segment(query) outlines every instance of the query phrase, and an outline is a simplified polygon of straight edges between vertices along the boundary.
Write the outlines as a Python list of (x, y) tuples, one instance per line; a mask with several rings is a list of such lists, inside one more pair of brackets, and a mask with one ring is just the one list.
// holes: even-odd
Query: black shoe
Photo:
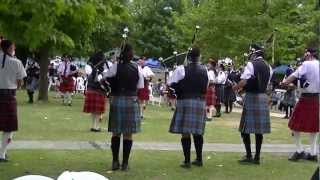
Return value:
[(218, 113), (213, 117), (221, 117), (221, 115), (222, 114)]
[(281, 119), (288, 119), (290, 117), (287, 116), (285, 116)]
[(121, 166), (121, 170), (124, 171), (128, 171), (129, 170), (128, 163), (123, 163)]
[(303, 158), (303, 159), (311, 161), (317, 162), (317, 156), (316, 155), (312, 155), (309, 153), (305, 154), (305, 156)]
[(70, 104), (69, 102), (68, 106), (72, 106), (71, 102)]
[(191, 163), (190, 162), (186, 162), (184, 160), (180, 166), (181, 167), (187, 169), (191, 168)]
[(4, 159), (0, 158), (0, 163), (3, 163), (8, 162), (8, 159)]
[(247, 156), (243, 157), (241, 160), (237, 161), (241, 164), (246, 164), (254, 162), (253, 161), (252, 157), (248, 157)]
[(303, 159), (303, 158), (305, 155), (305, 153), (303, 152), (300, 153), (296, 152), (290, 156), (288, 160), (293, 161), (297, 161), (301, 159)]
[(101, 132), (101, 129), (100, 128), (96, 129), (92, 128), (89, 130), (92, 132)]
[(175, 111), (175, 108), (171, 108), (172, 111)]
[(252, 161), (253, 164), (260, 165), (260, 158), (255, 157)]
[(212, 118), (206, 118), (206, 121), (212, 121)]
[(113, 161), (112, 164), (112, 171), (115, 171), (120, 169), (120, 165), (119, 161)]
[(198, 160), (194, 160), (191, 164), (196, 166), (201, 167), (203, 166), (203, 162)]

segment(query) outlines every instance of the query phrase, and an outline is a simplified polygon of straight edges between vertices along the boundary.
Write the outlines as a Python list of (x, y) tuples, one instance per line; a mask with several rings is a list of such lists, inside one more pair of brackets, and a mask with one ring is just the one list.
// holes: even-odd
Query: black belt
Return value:
[(304, 97), (318, 97), (319, 95), (319, 93), (302, 93), (301, 96)]
[(0, 96), (15, 96), (16, 94), (16, 90), (14, 89), (0, 89)]

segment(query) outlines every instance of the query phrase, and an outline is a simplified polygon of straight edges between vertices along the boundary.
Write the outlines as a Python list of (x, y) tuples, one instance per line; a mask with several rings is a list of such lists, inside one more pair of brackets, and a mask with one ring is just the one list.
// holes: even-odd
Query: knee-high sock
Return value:
[(185, 163), (190, 163), (190, 158), (191, 142), (191, 138), (189, 137), (183, 137), (182, 139), (181, 137), (181, 142), (182, 146), (185, 159)]
[(246, 157), (248, 158), (252, 158), (251, 147), (251, 145), (250, 134), (242, 133), (241, 134), (243, 140), (244, 146), (245, 144), (246, 153)]
[(123, 142), (123, 160), (122, 164), (128, 164), (128, 161), (130, 154), (133, 142), (132, 140), (124, 139)]
[(225, 102), (225, 110), (228, 114), (229, 110), (229, 102)]
[(292, 131), (293, 136), (296, 146), (296, 152), (300, 153), (304, 151), (301, 143), (300, 132), (293, 131), (293, 133)]
[(221, 104), (219, 104), (215, 106), (216, 110), (216, 114), (219, 115), (221, 114)]
[(6, 157), (7, 148), (8, 146), (11, 142), (13, 134), (12, 132), (3, 132), (2, 141), (0, 151), (0, 158), (5, 159)]
[(113, 161), (119, 161), (119, 157), (120, 141), (120, 137), (118, 136), (113, 136), (111, 139), (111, 147), (113, 159)]
[(68, 92), (66, 94), (66, 103), (71, 104), (72, 103), (72, 99), (71, 94), (72, 93)]
[(260, 159), (260, 153), (263, 140), (263, 134), (255, 134), (256, 146), (256, 152), (255, 157), (256, 159)]
[(97, 129), (98, 127), (98, 116), (97, 115), (93, 113), (92, 115), (91, 113), (92, 119), (92, 127), (93, 129)]
[(317, 148), (318, 137), (319, 133), (310, 133), (310, 140), (309, 138), (310, 142), (310, 154), (314, 156), (315, 155), (317, 155), (317, 150), (318, 146)]
[(209, 105), (207, 108), (207, 118), (212, 118), (212, 109)]
[(233, 102), (230, 102), (229, 105), (230, 110), (229, 108), (230, 111), (228, 112), (232, 112), (233, 108)]
[(194, 143), (194, 144), (196, 151), (197, 158), (195, 158), (199, 161), (202, 161), (202, 157), (203, 141), (203, 136), (201, 135), (193, 135)]

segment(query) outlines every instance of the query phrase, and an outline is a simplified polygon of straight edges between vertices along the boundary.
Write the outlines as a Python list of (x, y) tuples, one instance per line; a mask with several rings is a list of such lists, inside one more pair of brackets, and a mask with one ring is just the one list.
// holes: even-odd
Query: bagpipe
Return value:
[[(94, 63), (94, 65), (91, 65), (97, 72), (95, 76), (95, 81), (99, 83), (100, 84), (100, 88), (104, 93), (106, 95), (110, 94), (112, 90), (112, 88), (115, 83), (115, 79), (113, 78), (103, 78), (100, 80), (99, 81), (98, 76), (100, 73), (101, 75), (104, 70), (104, 64), (106, 64), (107, 69), (111, 69), (110, 68), (105, 58), (101, 59), (97, 62)], [(116, 59), (116, 60), (118, 63), (122, 61), (123, 57), (123, 52), (125, 45), (127, 42), (127, 41), (129, 30), (126, 26), (123, 30), (122, 39), (123, 37), (120, 48), (120, 53)]]
[[(197, 33), (199, 32), (200, 28), (200, 26), (196, 25), (195, 28), (192, 40), (190, 46), (189, 46), (184, 59), (183, 63), (179, 65), (186, 65), (187, 65), (190, 60), (190, 54), (194, 45), (195, 39), (196, 41)], [(173, 84), (169, 86), (168, 90), (171, 95), (178, 98), (181, 93), (181, 88), (179, 84), (180, 83), (173, 83)], [(174, 56), (174, 61), (175, 59), (174, 67), (176, 67), (180, 64), (178, 62), (177, 55), (178, 55), (177, 51), (175, 51), (173, 52)], [(167, 59), (162, 62), (160, 62), (164, 65), (166, 65), (166, 64), (170, 59), (167, 58)]]

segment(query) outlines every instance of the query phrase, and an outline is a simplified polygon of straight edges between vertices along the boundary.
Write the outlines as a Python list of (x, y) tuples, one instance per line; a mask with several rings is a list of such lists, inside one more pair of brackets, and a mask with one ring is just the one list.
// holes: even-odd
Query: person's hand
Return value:
[(238, 91), (239, 88), (237, 84), (236, 84), (232, 86), (233, 91), (236, 91), (234, 92)]

